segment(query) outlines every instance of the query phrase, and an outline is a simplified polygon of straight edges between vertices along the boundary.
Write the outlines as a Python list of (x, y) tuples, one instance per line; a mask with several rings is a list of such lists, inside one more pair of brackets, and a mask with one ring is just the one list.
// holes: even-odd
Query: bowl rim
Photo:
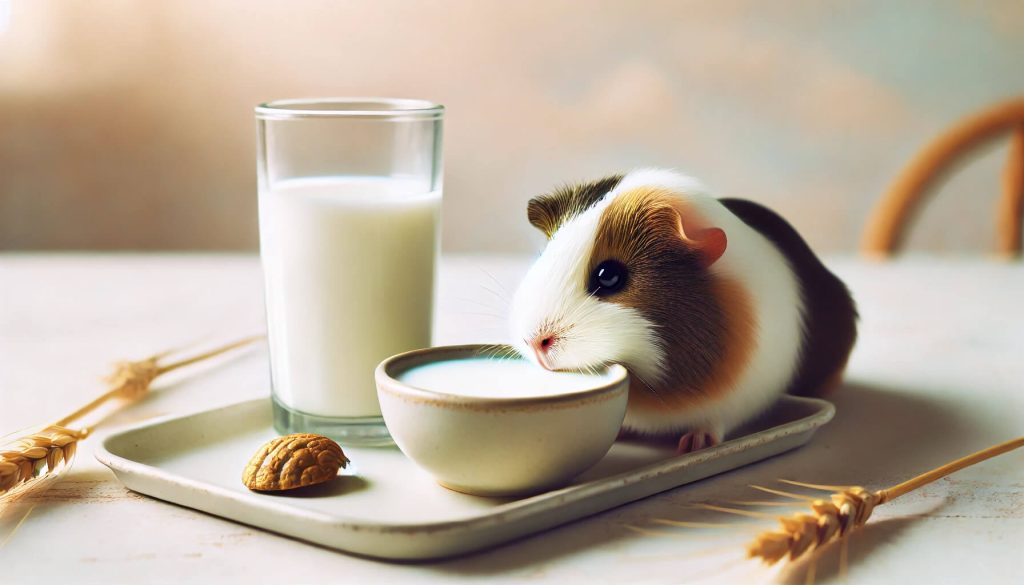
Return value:
[(413, 386), (398, 379), (396, 375), (417, 366), (433, 362), (474, 357), (487, 357), (482, 355), (486, 351), (496, 349), (514, 349), (510, 346), (499, 344), (459, 344), (418, 349), (394, 355), (382, 361), (375, 370), (375, 380), (378, 391), (429, 402), (453, 406), (482, 406), (488, 408), (563, 405), (608, 398), (620, 391), (628, 392), (628, 371), (621, 364), (611, 363), (604, 366), (613, 377), (607, 382), (584, 390), (561, 394), (517, 398), (469, 396), (436, 391)]

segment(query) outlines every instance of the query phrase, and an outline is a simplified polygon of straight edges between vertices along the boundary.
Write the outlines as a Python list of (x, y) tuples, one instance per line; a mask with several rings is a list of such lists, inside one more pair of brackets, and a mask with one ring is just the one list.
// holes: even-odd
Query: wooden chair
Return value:
[(1010, 149), (1003, 175), (1002, 192), (996, 211), (997, 254), (1008, 259), (1020, 258), (1022, 248), (1022, 220), (1024, 216), (1024, 97), (998, 104), (964, 120), (933, 140), (906, 166), (874, 209), (863, 233), (861, 249), (865, 257), (888, 258), (902, 245), (906, 229), (929, 192), (940, 183), (955, 163), (979, 147), (1005, 135), (1010, 134)]

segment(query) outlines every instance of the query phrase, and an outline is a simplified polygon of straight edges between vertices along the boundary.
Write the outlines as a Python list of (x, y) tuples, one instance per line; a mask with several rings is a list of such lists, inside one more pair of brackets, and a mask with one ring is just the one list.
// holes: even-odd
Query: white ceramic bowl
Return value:
[(408, 457), (431, 473), (442, 486), (465, 493), (493, 496), (519, 495), (543, 491), (564, 484), (602, 458), (615, 441), (625, 414), (628, 396), (628, 374), (621, 365), (608, 365), (598, 386), (579, 392), (549, 396), (518, 398), (473, 397), (437, 392), (411, 386), (398, 379), (409, 368), (439, 361), (479, 357), (485, 346), (467, 345), (423, 349), (393, 356), (380, 364), (374, 373), (384, 420), (397, 445)]

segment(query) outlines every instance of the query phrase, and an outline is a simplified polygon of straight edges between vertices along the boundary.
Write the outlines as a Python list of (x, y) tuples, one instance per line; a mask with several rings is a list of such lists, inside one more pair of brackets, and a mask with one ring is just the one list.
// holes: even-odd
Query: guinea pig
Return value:
[(566, 186), (528, 201), (528, 220), (548, 236), (546, 247), (524, 277), (513, 298), (510, 313), (513, 344), (522, 355), (549, 370), (583, 370), (614, 362), (626, 366), (632, 379), (623, 430), (632, 435), (678, 437), (678, 451), (688, 452), (719, 443), (736, 427), (768, 409), (782, 394), (821, 395), (839, 382), (856, 338), (857, 309), (846, 286), (822, 264), (798, 233), (779, 214), (746, 199), (715, 199), (694, 179), (670, 170), (643, 169), (586, 183)]

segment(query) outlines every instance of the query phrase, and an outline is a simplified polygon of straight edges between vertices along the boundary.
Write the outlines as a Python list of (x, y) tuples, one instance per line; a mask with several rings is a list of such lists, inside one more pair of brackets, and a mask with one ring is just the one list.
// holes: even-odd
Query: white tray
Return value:
[(251, 492), (240, 483), (245, 463), (262, 443), (274, 436), (269, 399), (261, 399), (136, 426), (107, 437), (96, 455), (130, 489), (171, 502), (339, 550), (381, 558), (412, 560), (437, 558), (471, 552), (528, 535), (787, 451), (807, 442), (816, 429), (833, 418), (834, 406), (822, 400), (786, 396), (767, 414), (737, 437), (712, 448), (679, 457), (671, 447), (617, 441), (605, 458), (567, 487), (524, 498), (485, 498), (456, 493), (439, 486), (395, 448), (344, 448), (352, 462), (344, 477), (324, 485), (307, 488), (297, 495), (270, 495)]

